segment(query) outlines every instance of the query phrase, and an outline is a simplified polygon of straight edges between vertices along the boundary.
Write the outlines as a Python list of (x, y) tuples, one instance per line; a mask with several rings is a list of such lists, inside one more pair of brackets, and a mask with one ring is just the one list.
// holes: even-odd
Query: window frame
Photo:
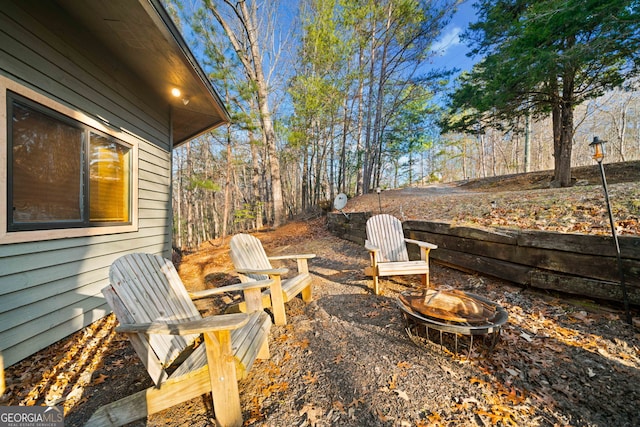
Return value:
[[(138, 231), (138, 156), (139, 146), (142, 140), (131, 133), (112, 126), (99, 117), (94, 118), (83, 112), (65, 105), (0, 74), (0, 149), (2, 153), (0, 157), (0, 236), (0, 244), (4, 244), (89, 236), (96, 236)], [(82, 194), (85, 212), (80, 222), (64, 223), (52, 222), (33, 225), (19, 224), (18, 228), (9, 229), (8, 207), (9, 185), (12, 181), (9, 176), (11, 155), (8, 151), (10, 146), (10, 139), (8, 122), (11, 118), (8, 103), (13, 94), (18, 102), (23, 104), (55, 119), (82, 129), (86, 134), (82, 161), (83, 185)], [(98, 222), (90, 220), (88, 175), (89, 157), (88, 151), (91, 133), (103, 136), (129, 148), (129, 165), (130, 169), (129, 180), (129, 222)]]

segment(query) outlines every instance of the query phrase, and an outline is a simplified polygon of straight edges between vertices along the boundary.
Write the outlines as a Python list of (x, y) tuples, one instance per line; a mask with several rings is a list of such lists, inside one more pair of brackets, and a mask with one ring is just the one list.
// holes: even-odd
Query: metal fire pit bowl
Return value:
[(502, 306), (481, 296), (466, 292), (456, 291), (456, 295), (462, 295), (466, 298), (474, 300), (491, 309), (492, 315), (480, 321), (456, 321), (448, 319), (461, 317), (458, 315), (433, 317), (418, 311), (404, 303), (401, 297), (415, 298), (419, 296), (424, 296), (426, 291), (405, 291), (395, 300), (403, 313), (405, 321), (405, 329), (409, 336), (417, 345), (421, 345), (421, 341), (425, 340), (433, 342), (433, 331), (440, 339), (440, 347), (443, 348), (443, 334), (452, 334), (449, 341), (453, 340), (455, 354), (458, 355), (458, 336), (469, 336), (468, 357), (470, 357), (475, 337), (481, 337), (486, 344), (488, 340), (488, 353), (492, 352), (500, 337), (501, 328), (508, 321), (508, 313)]

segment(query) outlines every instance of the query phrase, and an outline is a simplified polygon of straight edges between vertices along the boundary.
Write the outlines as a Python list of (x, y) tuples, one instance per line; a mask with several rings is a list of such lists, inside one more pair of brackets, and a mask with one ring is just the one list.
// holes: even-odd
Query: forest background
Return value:
[(165, 0), (165, 4), (231, 114), (232, 122), (174, 149), (173, 180), (174, 246), (191, 249), (206, 241), (241, 231), (280, 225), (289, 218), (330, 203), (339, 192), (353, 197), (374, 191), (542, 170), (559, 170), (558, 161), (564, 156), (571, 166), (593, 165), (589, 144), (595, 136), (607, 141), (606, 163), (640, 159), (640, 92), (636, 89), (640, 57), (639, 2), (635, 0), (584, 1), (580, 0), (475, 0), (476, 21), (460, 36), (474, 54), (475, 66), (467, 71), (433, 66), (447, 24), (464, 0), (311, 0), (287, 1)]

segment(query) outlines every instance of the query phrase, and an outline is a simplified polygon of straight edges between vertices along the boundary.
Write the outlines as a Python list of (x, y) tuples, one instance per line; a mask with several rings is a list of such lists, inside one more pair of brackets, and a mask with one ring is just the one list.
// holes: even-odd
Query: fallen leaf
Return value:
[(411, 364), (407, 362), (403, 361), (402, 361), (398, 363), (397, 366), (402, 369), (409, 369), (411, 366)]
[(527, 341), (527, 342), (531, 343), (533, 340), (531, 336), (524, 332), (523, 331), (520, 335), (520, 337), (521, 337)]
[(379, 409), (376, 409), (376, 411), (377, 415), (381, 422), (385, 422), (393, 420), (395, 418), (384, 415)]
[(103, 375), (105, 374), (101, 374), (93, 380), (93, 383), (94, 385), (103, 383), (110, 376)]
[(309, 341), (307, 338), (296, 343), (297, 346), (304, 350), (305, 349), (307, 349), (309, 345)]
[(322, 415), (324, 411), (314, 405), (310, 404), (305, 404), (299, 412), (300, 417), (301, 416), (306, 414), (308, 420), (311, 426), (315, 426), (319, 419)]
[(398, 396), (406, 401), (408, 401), (410, 400), (406, 392), (405, 392), (401, 390), (394, 390), (398, 395)]
[(396, 385), (397, 375), (394, 374), (391, 379), (389, 383), (388, 387), (390, 390), (394, 390), (396, 387)]
[(339, 401), (334, 401), (333, 404), (333, 409), (341, 413), (346, 413), (345, 411), (345, 407), (343, 403)]
[(316, 383), (318, 379), (317, 376), (317, 375), (311, 373), (311, 371), (308, 371), (303, 377), (304, 382), (307, 384), (311, 384)]
[(363, 403), (365, 402), (361, 399), (359, 399), (353, 398), (352, 402), (348, 405), (350, 408), (353, 407), (357, 408), (359, 404)]

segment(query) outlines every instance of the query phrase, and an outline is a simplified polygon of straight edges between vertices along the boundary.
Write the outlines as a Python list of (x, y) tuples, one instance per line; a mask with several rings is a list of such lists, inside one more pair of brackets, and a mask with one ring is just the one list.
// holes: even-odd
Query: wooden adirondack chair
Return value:
[[(369, 251), (371, 263), (365, 270), (365, 275), (372, 276), (374, 292), (377, 296), (380, 292), (379, 285), (379, 277), (399, 275), (422, 275), (422, 283), (425, 288), (429, 288), (429, 250), (438, 248), (435, 244), (405, 238), (400, 220), (388, 214), (381, 214), (373, 216), (367, 220), (366, 227), (367, 238), (365, 242), (365, 248)], [(407, 242), (420, 246), (421, 260), (410, 261), (406, 246)]]
[[(232, 237), (230, 244), (232, 261), (242, 283), (264, 280), (270, 278), (274, 281), (269, 289), (263, 290), (263, 306), (272, 308), (275, 324), (280, 325), (286, 324), (285, 303), (291, 300), (300, 293), (303, 301), (308, 302), (312, 301), (312, 279), (309, 273), (307, 260), (315, 257), (315, 254), (309, 254), (287, 255), (268, 257), (259, 239), (247, 234), (237, 234)], [(281, 277), (289, 272), (287, 268), (273, 268), (270, 261), (286, 259), (297, 259), (297, 275), (285, 279)], [(241, 303), (239, 307), (240, 311), (244, 311), (245, 307)]]
[[(189, 294), (183, 285), (171, 261), (156, 255), (135, 253), (123, 256), (113, 263), (110, 270), (110, 285), (102, 291), (121, 324), (115, 330), (128, 334), (132, 344), (156, 385), (98, 409), (87, 423), (88, 427), (122, 425), (209, 392), (212, 393), (216, 421), (222, 426), (239, 426), (243, 424), (237, 380), (245, 377), (257, 358), (269, 358), (268, 339), (271, 320), (261, 307), (261, 290), (271, 284), (270, 280), (228, 286)], [(235, 290), (244, 290), (249, 313), (227, 314), (202, 318), (191, 299)]]

